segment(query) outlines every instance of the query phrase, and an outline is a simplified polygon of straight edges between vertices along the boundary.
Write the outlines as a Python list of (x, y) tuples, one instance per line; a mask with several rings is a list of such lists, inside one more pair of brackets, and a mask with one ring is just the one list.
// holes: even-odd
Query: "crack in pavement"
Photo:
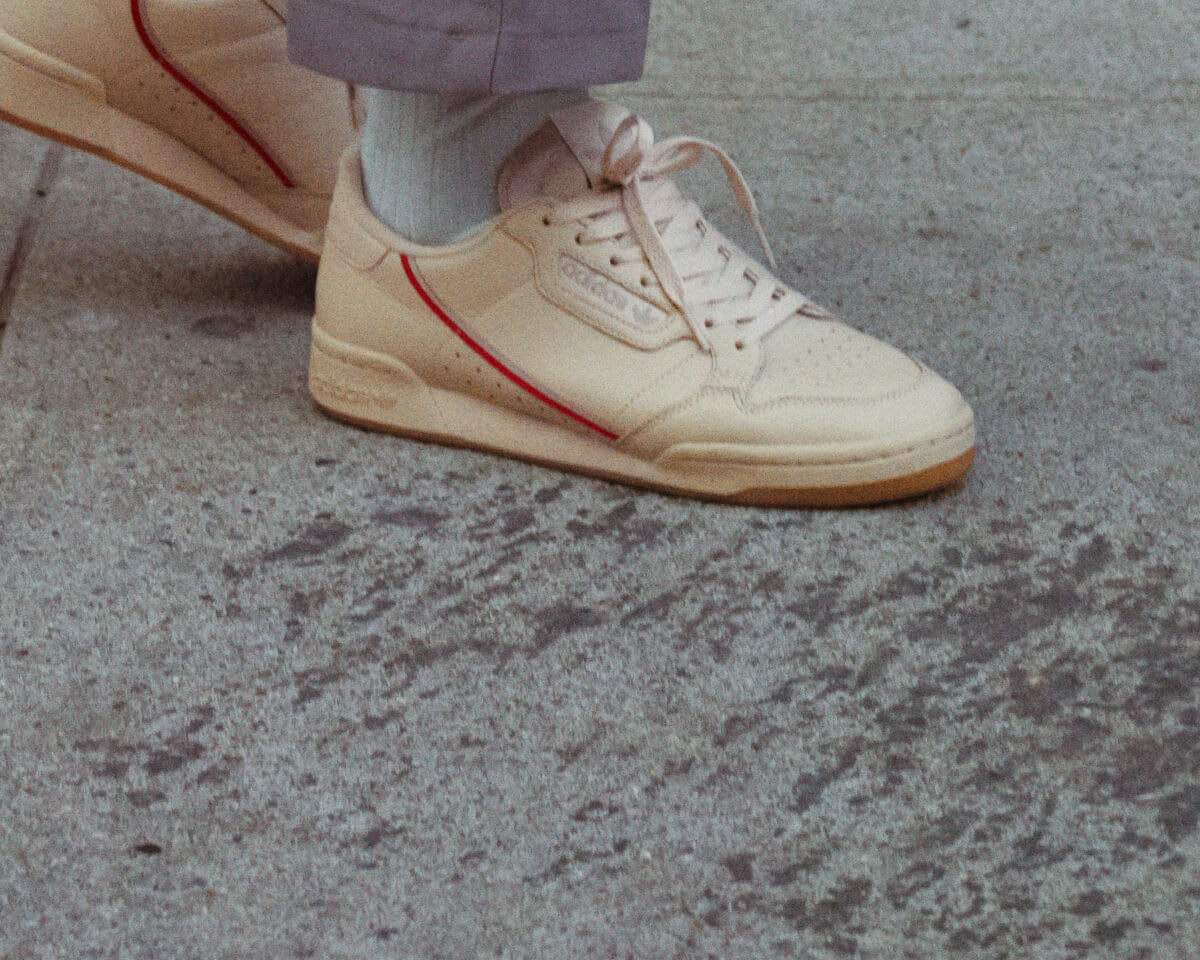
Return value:
[(11, 311), (24, 267), (32, 248), (50, 192), (59, 175), (64, 148), (56, 143), (49, 146), (43, 158), (24, 217), (17, 231), (11, 255), (0, 282), (0, 349), (11, 317)]

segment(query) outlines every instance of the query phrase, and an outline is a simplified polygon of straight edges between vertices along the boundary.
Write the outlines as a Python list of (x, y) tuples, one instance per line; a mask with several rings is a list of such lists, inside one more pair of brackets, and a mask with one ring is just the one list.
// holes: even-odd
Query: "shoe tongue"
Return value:
[(514, 150), (502, 166), (498, 181), (500, 208), (505, 211), (538, 197), (566, 200), (599, 187), (603, 178), (602, 170), (604, 154), (618, 127), (631, 113), (626, 108), (594, 101), (552, 113), (548, 120)]

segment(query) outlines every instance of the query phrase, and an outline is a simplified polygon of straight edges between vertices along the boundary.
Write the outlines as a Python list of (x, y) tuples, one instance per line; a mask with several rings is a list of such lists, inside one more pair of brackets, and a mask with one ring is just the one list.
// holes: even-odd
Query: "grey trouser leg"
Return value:
[(650, 0), (290, 0), (289, 44), (292, 60), (316, 70), (363, 86), (432, 92), (509, 93), (594, 85), (636, 79), (641, 73), (646, 43)]

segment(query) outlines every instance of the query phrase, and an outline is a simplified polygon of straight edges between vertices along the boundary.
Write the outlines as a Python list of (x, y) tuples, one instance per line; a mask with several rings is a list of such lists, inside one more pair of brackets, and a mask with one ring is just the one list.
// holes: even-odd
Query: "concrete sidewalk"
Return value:
[[(356, 432), (315, 413), (304, 387), (312, 271), (170, 194), (94, 160), (0, 128), (0, 322), (0, 831), (0, 959), (21, 958), (598, 958), (1193, 958), (1200, 938), (1200, 261), (1200, 11), (1185, 5), (852, 0), (839, 4), (659, 0), (648, 80), (622, 93), (665, 132), (695, 132), (729, 144), (757, 188), (787, 278), (858, 325), (922, 357), (964, 390), (980, 418), (981, 460), (964, 488), (899, 508), (835, 513), (763, 511), (697, 505), (482, 455)], [(695, 184), (732, 225), (734, 207), (715, 169)]]

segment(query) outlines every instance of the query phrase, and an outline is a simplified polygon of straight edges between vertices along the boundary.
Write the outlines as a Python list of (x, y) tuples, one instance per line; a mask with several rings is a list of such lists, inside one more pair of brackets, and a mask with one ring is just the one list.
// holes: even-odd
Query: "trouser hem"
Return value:
[(291, 0), (289, 12), (289, 54), (295, 63), (356, 84), (387, 89), (455, 93), (513, 93), (607, 84), (637, 79), (642, 73), (646, 46), (646, 28), (579, 34), (539, 34), (524, 32), (455, 33), (389, 21), (352, 8), (332, 5), (326, 0)]

